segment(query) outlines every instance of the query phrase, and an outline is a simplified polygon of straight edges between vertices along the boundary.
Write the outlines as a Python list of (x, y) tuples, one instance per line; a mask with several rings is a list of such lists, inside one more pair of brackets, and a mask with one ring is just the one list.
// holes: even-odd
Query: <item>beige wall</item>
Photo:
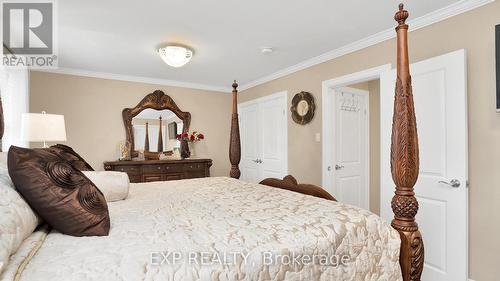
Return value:
[(215, 160), (210, 172), (215, 176), (228, 175), (229, 167), (228, 153), (231, 110), (231, 94), (189, 89), (120, 81), (49, 73), (32, 71), (30, 78), (30, 112), (39, 112), (43, 110), (52, 113), (65, 115), (68, 141), (65, 143), (71, 146), (85, 158), (96, 169), (103, 170), (103, 161), (110, 160), (116, 160), (118, 155), (118, 143), (126, 138), (121, 113), (124, 107), (134, 107), (146, 95), (157, 89), (162, 90), (173, 98), (181, 110), (190, 112), (192, 116), (190, 131), (196, 130), (206, 133), (206, 140), (196, 144), (198, 157), (208, 157)]
[[(495, 112), (495, 77), (494, 26), (500, 23), (500, 0), (496, 2), (411, 33), (410, 38), (410, 55), (413, 62), (422, 60), (460, 49), (466, 49), (468, 61), (469, 159), (470, 201), (470, 277), (477, 281), (496, 281), (500, 275), (499, 258), (500, 246), (500, 166), (500, 114)], [(321, 108), (321, 82), (330, 79), (388, 63), (395, 64), (395, 40), (390, 40), (376, 45), (275, 80), (242, 92), (240, 98), (241, 102), (285, 90), (289, 92), (289, 102), (294, 94), (304, 90), (315, 94), (318, 108)], [(321, 114), (319, 110), (313, 121), (305, 126), (298, 125), (289, 120), (289, 172), (298, 177), (299, 181), (321, 184), (321, 144), (314, 141), (314, 134), (321, 131)]]

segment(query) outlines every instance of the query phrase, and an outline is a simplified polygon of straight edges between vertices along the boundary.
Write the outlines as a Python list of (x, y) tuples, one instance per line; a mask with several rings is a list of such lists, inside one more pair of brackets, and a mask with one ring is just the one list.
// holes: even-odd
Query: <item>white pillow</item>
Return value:
[[(5, 269), (11, 255), (15, 253), (23, 241), (32, 234), (35, 229), (40, 222), (39, 218), (16, 190), (8, 174), (8, 171), (5, 164), (0, 162), (0, 273)], [(5, 153), (1, 153), (0, 158), (3, 159)]]
[(127, 174), (122, 172), (108, 171), (82, 171), (86, 177), (92, 181), (96, 186), (104, 195), (107, 202), (112, 202), (126, 199), (128, 195), (129, 189), (129, 178)]

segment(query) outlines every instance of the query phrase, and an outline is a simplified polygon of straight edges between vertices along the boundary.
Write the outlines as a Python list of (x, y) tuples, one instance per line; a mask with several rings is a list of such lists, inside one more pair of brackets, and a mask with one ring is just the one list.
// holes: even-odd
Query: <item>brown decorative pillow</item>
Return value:
[(56, 229), (65, 234), (76, 236), (107, 236), (110, 228), (110, 220), (107, 205), (103, 195), (92, 182), (79, 171), (67, 162), (62, 159), (50, 149), (29, 149), (12, 146), (8, 154), (8, 168), (10, 176), (16, 188), (22, 195), (31, 207), (49, 224)]
[(74, 167), (80, 171), (94, 171), (94, 169), (77, 153), (70, 147), (65, 145), (59, 144), (52, 146), (49, 148), (57, 155), (61, 158), (70, 163)]

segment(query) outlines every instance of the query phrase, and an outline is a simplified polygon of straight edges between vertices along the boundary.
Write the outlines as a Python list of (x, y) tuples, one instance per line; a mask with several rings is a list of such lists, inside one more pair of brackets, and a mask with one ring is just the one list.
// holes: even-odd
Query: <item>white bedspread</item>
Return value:
[[(270, 187), (247, 183), (227, 178), (206, 178), (200, 179), (131, 185), (129, 196), (126, 200), (109, 203), (111, 219), (111, 229), (109, 237), (73, 237), (54, 232), (50, 233), (42, 246), (21, 275), (21, 281), (49, 280), (53, 281), (106, 280), (339, 280), (387, 281), (402, 280), (399, 264), (399, 234), (377, 216), (367, 211), (347, 205)], [(296, 257), (316, 259), (312, 263)], [(344, 263), (338, 261), (338, 257), (344, 257)]]

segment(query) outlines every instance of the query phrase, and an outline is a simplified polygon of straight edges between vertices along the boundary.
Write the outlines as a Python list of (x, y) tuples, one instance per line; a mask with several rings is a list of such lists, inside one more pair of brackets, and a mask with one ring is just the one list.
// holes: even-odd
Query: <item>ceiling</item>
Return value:
[[(223, 0), (210, 1), (162, 0), (125, 1), (121, 0), (66, 0), (58, 1), (59, 53), (59, 67), (67, 69), (192, 83), (214, 88), (229, 88), (232, 80), (237, 79), (240, 84), (248, 84), (263, 77), (395, 26), (393, 17), (399, 2), (394, 0), (373, 1), (359, 0), (316, 0), (312, 1), (298, 0), (249, 0), (245, 1)], [(166, 43), (175, 43), (190, 46), (194, 51), (192, 62), (181, 68), (173, 68), (166, 65), (157, 54), (155, 49)], [(454, 0), (405, 0), (411, 18), (416, 18), (460, 1)], [(265, 46), (274, 47), (274, 53), (264, 56), (259, 49)]]

